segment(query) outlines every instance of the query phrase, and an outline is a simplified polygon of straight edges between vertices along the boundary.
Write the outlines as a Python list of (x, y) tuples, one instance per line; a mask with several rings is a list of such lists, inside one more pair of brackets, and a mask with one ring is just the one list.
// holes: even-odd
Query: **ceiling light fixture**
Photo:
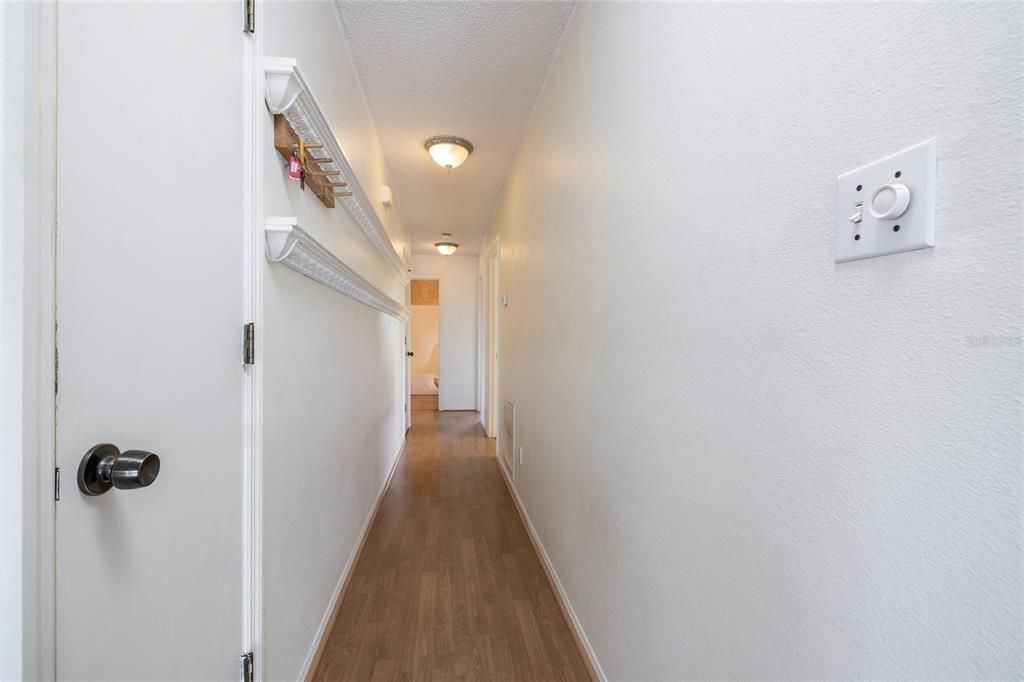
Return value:
[[(441, 241), (434, 244), (434, 246), (441, 255), (448, 256), (454, 254), (459, 245), (451, 241)], [(451, 236), (451, 233), (442, 233), (442, 239), (446, 239), (450, 240)]]
[(468, 140), (454, 136), (436, 136), (427, 140), (424, 145), (433, 160), (440, 166), (450, 171), (464, 163), (473, 150), (473, 146)]

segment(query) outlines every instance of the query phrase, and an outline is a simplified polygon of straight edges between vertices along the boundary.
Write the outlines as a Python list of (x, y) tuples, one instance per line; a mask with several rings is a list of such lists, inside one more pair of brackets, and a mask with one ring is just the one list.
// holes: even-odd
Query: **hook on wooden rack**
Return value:
[[(340, 180), (341, 172), (337, 170), (328, 170), (321, 167), (335, 162), (329, 157), (316, 158), (308, 154), (305, 160), (305, 182), (324, 205), (330, 208), (335, 208), (334, 196), (351, 196), (352, 192), (336, 194), (332, 188), (347, 186), (347, 182)], [(300, 139), (284, 115), (277, 113), (274, 117), (274, 147), (286, 161), (299, 149)], [(303, 141), (304, 150), (324, 149), (323, 143), (307, 143)]]

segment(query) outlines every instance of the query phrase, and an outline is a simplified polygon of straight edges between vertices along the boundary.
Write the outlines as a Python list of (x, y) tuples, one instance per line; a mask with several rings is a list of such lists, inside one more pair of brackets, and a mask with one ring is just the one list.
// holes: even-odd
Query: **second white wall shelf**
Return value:
[(403, 322), (409, 319), (409, 312), (405, 306), (382, 292), (364, 279), (300, 227), (295, 217), (267, 217), (265, 226), (266, 252), (268, 260), (286, 265), (306, 276), (375, 309), (390, 315)]
[(403, 285), (409, 282), (408, 270), (394, 247), (364, 190), (359, 183), (350, 164), (302, 73), (295, 59), (268, 57), (264, 62), (266, 83), (265, 98), (270, 113), (283, 115), (297, 135), (306, 143), (324, 145), (309, 152), (314, 157), (329, 157), (334, 163), (319, 166), (326, 171), (336, 171), (348, 184), (347, 190), (352, 192), (351, 196), (336, 196), (336, 201), (342, 204), (381, 255), (397, 273)]

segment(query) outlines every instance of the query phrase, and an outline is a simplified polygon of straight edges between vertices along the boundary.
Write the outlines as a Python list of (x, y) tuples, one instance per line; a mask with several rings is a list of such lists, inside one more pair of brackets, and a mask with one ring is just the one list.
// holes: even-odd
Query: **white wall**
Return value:
[[(502, 240), (502, 281), (512, 300), (502, 311), (501, 392), (515, 402), (525, 460), (515, 484), (608, 679), (749, 678), (1009, 678), (1024, 675), (1022, 620), (1022, 159), (1022, 6), (1018, 4), (679, 4), (579, 3), (494, 219)], [(937, 248), (836, 266), (832, 238), (836, 175), (936, 134), (940, 140)]]
[[(404, 324), (281, 266), (267, 263), (264, 270), (263, 312), (264, 414), (264, 552), (263, 677), (268, 680), (297, 679), (304, 673), (317, 634), (376, 497), (403, 443), (405, 387)], [(381, 185), (389, 184), (381, 150), (331, 4), (324, 0), (316, 2), (268, 2), (261, 22), (266, 56), (296, 57), (368, 196), (374, 198)], [(398, 278), (341, 206), (331, 210), (286, 178), (282, 159), (272, 147), (272, 118), (268, 112), (264, 122), (265, 213), (269, 215), (297, 215), (302, 226), (359, 273), (397, 301), (407, 300)], [(409, 244), (397, 207), (378, 212), (399, 252)]]
[(440, 278), (440, 377), (439, 410), (477, 410), (477, 331), (476, 327), (477, 311), (477, 256), (412, 255), (413, 278)]

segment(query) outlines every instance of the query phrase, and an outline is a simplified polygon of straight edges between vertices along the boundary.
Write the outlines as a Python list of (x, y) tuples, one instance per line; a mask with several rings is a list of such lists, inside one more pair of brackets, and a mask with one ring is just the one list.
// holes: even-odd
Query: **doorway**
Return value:
[(440, 356), (440, 281), (436, 279), (415, 279), (411, 281), (410, 300), (410, 321), (411, 395), (411, 410), (438, 410), (441, 385)]

